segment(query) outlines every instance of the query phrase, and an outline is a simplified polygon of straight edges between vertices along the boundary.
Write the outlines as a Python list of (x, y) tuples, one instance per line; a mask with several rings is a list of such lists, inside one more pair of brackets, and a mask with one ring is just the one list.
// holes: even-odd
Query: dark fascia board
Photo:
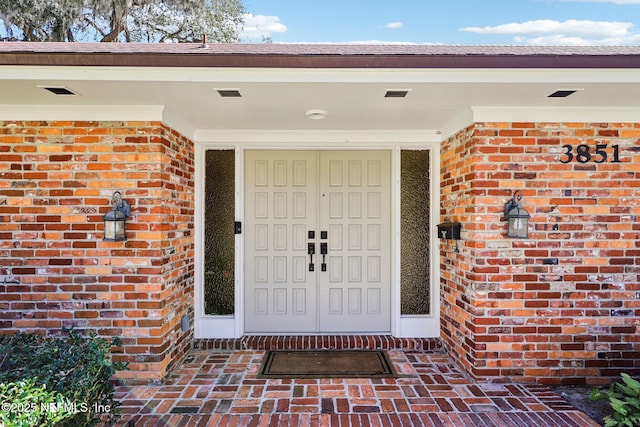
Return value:
[(383, 68), (464, 68), (468, 69), (509, 68), (551, 69), (556, 68), (580, 69), (584, 68), (621, 69), (640, 68), (640, 47), (537, 47), (515, 46), (367, 46), (344, 45), (212, 44), (202, 49), (198, 44), (52, 43), (32, 43), (8, 42), (0, 44), (0, 65), (45, 66), (174, 67), (214, 67), (231, 68), (235, 67), (262, 68)]
[(237, 67), (260, 68), (401, 68), (506, 68), (560, 68), (579, 69), (584, 68), (619, 69), (640, 68), (640, 57), (618, 56), (556, 56), (552, 55), (520, 56), (461, 56), (439, 55), (421, 56), (389, 55), (362, 56), (296, 55), (236, 54), (230, 55), (152, 54), (102, 54), (6, 53), (0, 55), (0, 65), (41, 66), (89, 66), (136, 67), (215, 67), (232, 68)]

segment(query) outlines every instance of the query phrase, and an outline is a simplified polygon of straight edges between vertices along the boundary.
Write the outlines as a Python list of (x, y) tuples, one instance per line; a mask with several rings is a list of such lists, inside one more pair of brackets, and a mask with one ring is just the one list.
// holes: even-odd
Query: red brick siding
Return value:
[[(0, 122), (0, 294), (0, 325), (5, 331), (28, 330), (56, 334), (63, 327), (92, 330), (105, 337), (120, 336), (123, 340), (122, 354), (113, 357), (131, 362), (131, 370), (121, 375), (144, 380), (160, 379), (188, 345), (192, 332), (180, 333), (180, 317), (192, 309), (193, 281), (193, 150), (191, 142), (157, 122), (95, 122), (58, 121), (54, 122)], [(102, 242), (102, 217), (110, 208), (112, 195), (117, 189), (131, 205), (133, 216), (127, 225), (127, 242)]]
[[(459, 254), (451, 241), (442, 241), (441, 252), (443, 304), (442, 311), (444, 344), (473, 377), (547, 383), (596, 383), (608, 381), (623, 371), (640, 374), (640, 139), (640, 124), (572, 123), (478, 123), (445, 143), (442, 149), (442, 218), (463, 221), (464, 241)], [(501, 220), (504, 205), (516, 188), (524, 192), (523, 207), (531, 213), (530, 238), (526, 240), (506, 239), (506, 222)], [(589, 144), (592, 155), (596, 144), (620, 145), (620, 163), (561, 163), (563, 145)], [(557, 265), (545, 264), (557, 260)]]
[(472, 271), (474, 241), (466, 237), (475, 226), (471, 215), (475, 209), (472, 186), (473, 178), (472, 167), (476, 159), (471, 154), (474, 128), (470, 127), (462, 131), (442, 144), (441, 151), (441, 203), (440, 212), (442, 221), (462, 222), (463, 241), (440, 240), (441, 256), (441, 337), (449, 355), (466, 371), (471, 371), (475, 365), (475, 347), (470, 340), (474, 333), (471, 321), (474, 310), (470, 304), (475, 301)]
[[(164, 272), (163, 281), (165, 288), (163, 296), (168, 303), (162, 314), (168, 325), (168, 331), (164, 338), (163, 345), (168, 347), (169, 365), (163, 372), (169, 372), (176, 363), (180, 361), (190, 348), (193, 340), (194, 302), (194, 178), (195, 174), (194, 163), (194, 147), (191, 141), (166, 126), (164, 130), (167, 144), (163, 161), (163, 172), (168, 175), (168, 180), (163, 182), (163, 196), (165, 213), (163, 217), (163, 242), (161, 247), (165, 248)], [(190, 329), (187, 334), (181, 331), (181, 318), (186, 315), (190, 318)]]

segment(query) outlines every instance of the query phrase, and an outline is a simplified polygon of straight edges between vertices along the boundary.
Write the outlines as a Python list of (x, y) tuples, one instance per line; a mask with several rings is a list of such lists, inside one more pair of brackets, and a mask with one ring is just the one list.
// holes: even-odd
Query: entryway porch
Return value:
[[(365, 336), (257, 336), (223, 340), (199, 340), (179, 367), (159, 385), (122, 386), (117, 389), (116, 397), (122, 404), (119, 426), (356, 426), (564, 426), (598, 426), (587, 415), (570, 406), (546, 386), (504, 383), (477, 383), (471, 380), (441, 351), (438, 339), (404, 339), (381, 335)], [(386, 349), (399, 378), (315, 379), (257, 379), (256, 375), (266, 350), (271, 349)]]

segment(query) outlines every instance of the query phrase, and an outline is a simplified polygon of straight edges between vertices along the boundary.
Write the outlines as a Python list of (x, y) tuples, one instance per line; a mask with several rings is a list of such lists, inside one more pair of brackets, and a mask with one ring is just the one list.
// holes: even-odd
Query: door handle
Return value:
[(327, 271), (326, 256), (328, 252), (328, 243), (326, 242), (321, 242), (320, 245), (320, 251), (322, 255), (321, 271), (325, 272)]
[(308, 253), (310, 257), (309, 270), (311, 272), (315, 271), (314, 270), (313, 256), (315, 253), (315, 243), (313, 242), (309, 242), (308, 245)]

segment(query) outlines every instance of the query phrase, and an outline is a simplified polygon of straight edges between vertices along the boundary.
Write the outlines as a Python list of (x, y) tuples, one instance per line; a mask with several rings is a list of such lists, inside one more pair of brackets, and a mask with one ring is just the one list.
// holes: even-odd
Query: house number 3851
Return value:
[[(607, 144), (597, 144), (594, 151), (589, 145), (583, 144), (575, 146), (567, 144), (562, 146), (564, 150), (563, 155), (560, 159), (560, 163), (569, 163), (575, 160), (580, 163), (586, 163), (590, 162), (599, 163), (605, 163), (608, 159)], [(619, 145), (612, 145), (612, 154), (610, 162), (617, 163), (621, 162), (619, 156)]]

